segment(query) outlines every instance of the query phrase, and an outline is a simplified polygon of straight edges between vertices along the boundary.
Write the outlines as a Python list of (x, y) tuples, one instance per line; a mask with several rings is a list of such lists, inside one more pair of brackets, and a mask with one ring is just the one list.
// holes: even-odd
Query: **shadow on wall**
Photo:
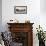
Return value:
[(2, 26), (2, 0), (0, 0), (0, 31), (2, 31), (2, 28), (1, 30)]

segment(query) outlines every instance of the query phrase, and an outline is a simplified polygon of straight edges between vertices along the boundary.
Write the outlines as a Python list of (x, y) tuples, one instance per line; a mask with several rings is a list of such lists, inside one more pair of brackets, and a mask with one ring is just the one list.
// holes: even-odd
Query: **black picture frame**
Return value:
[(14, 13), (17, 14), (27, 14), (27, 6), (14, 6)]

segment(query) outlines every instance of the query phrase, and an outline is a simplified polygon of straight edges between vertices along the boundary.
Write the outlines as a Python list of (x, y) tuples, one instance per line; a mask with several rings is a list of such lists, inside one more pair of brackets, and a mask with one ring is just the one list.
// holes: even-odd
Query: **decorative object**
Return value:
[(39, 24), (39, 28), (35, 28), (37, 29), (37, 34), (35, 35), (38, 35), (39, 45), (40, 46), (45, 46), (45, 37), (42, 27), (41, 28)]
[(27, 14), (27, 6), (15, 6), (14, 9), (14, 13), (17, 14)]
[(3, 39), (1, 34), (2, 34), (0, 31), (0, 46), (5, 46), (4, 43)]
[(11, 20), (7, 22), (11, 23), (18, 23), (20, 22), (16, 19), (11, 19)]
[(1, 35), (4, 42), (4, 45), (6, 46), (10, 46), (10, 42), (12, 42), (12, 39), (11, 32), (7, 31), (3, 32), (1, 32), (2, 34)]
[(26, 20), (25, 23), (30, 23), (30, 20)]
[(45, 39), (46, 42), (46, 31), (44, 31)]

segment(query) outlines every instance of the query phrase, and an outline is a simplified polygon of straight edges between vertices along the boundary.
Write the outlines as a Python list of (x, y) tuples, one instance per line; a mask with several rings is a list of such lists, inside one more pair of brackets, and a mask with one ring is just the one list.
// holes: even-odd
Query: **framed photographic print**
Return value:
[(27, 6), (15, 6), (14, 9), (14, 13), (17, 14), (27, 14)]

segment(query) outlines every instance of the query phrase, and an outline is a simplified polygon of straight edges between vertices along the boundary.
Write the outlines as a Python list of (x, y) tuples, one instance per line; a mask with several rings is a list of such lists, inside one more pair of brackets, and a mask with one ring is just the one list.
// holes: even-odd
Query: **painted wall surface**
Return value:
[[(27, 20), (30, 20), (31, 23), (34, 23), (33, 28), (33, 45), (35, 46), (39, 46), (38, 43), (39, 42), (37, 37), (36, 34), (37, 30), (36, 32), (36, 26), (37, 28), (40, 23), (41, 25), (42, 26), (44, 30), (46, 30), (45, 26), (46, 28), (46, 22), (43, 20), (46, 20), (46, 15), (42, 14), (41, 10), (42, 11), (41, 9), (42, 8), (42, 4), (39, 3), (43, 3), (39, 1), (41, 0), (2, 0), (2, 23), (3, 29), (1, 30), (6, 31), (8, 30), (8, 27), (7, 22), (9, 22), (9, 20), (13, 19), (13, 20), (17, 19), (19, 22), (24, 23), (26, 19)], [(14, 14), (14, 6), (27, 6), (27, 14)], [(40, 6), (41, 4), (41, 7)], [(44, 6), (44, 5), (43, 4), (43, 6)]]

